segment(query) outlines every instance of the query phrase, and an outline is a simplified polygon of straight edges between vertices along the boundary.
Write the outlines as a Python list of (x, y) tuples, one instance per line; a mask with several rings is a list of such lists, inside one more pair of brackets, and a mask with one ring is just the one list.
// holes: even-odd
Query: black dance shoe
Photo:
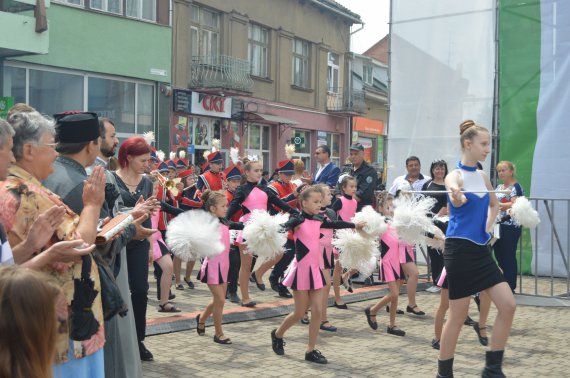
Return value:
[(140, 357), (141, 361), (153, 361), (154, 358), (152, 353), (146, 348), (143, 342), (139, 342), (138, 344)]
[[(396, 312), (396, 314), (401, 315), (405, 314), (404, 313), (404, 311), (400, 309), (397, 309)], [(386, 306), (386, 312), (389, 313), (390, 311), (390, 307), (388, 306)]]
[(194, 289), (195, 287), (194, 283), (189, 279), (188, 281), (185, 277), (184, 280), (188, 286), (190, 290), (191, 289)]
[(481, 330), (483, 330), (487, 328), (488, 327), (484, 327), (480, 328), (478, 322), (474, 322), (474, 323), (473, 327), (476, 333), (477, 333), (478, 339), (481, 345), (486, 346), (488, 345), (488, 337), (484, 336), (481, 335)]
[(412, 307), (408, 305), (406, 309), (407, 312), (419, 316), (425, 316), (425, 312), (421, 311), (422, 310), (416, 311), (416, 309), (419, 306), (415, 305)]
[(305, 360), (311, 362), (313, 362), (319, 364), (327, 364), (328, 362), (327, 360), (318, 350), (314, 349), (313, 351), (305, 353)]
[(339, 309), (348, 309), (348, 307), (346, 303), (340, 304), (338, 304), (335, 300), (334, 304), (334, 308), (335, 307)]
[(366, 307), (368, 308), (365, 308), (364, 312), (366, 316), (367, 321), (369, 325), (373, 330), (377, 330), (378, 326), (377, 321), (372, 319), (373, 316), (375, 317), (376, 316), (371, 314), (371, 307)]
[(401, 336), (405, 336), (406, 332), (400, 329), (396, 326), (393, 327), (387, 326), (387, 333), (392, 335)]
[(474, 326), (476, 322), (468, 316), (467, 317), (465, 321), (464, 320), (464, 325), (469, 326)]
[(284, 338), (278, 338), (276, 335), (276, 329), (274, 329), (271, 333), (272, 344), (272, 348), (274, 352), (278, 355), (284, 355), (284, 349), (285, 343), (283, 339)]
[(438, 350), (440, 350), (440, 341), (438, 340), (432, 339), (431, 344), (432, 348)]
[(451, 359), (443, 360), (443, 361), (438, 359), (438, 373), (435, 378), (453, 378), (453, 364), (454, 358), (449, 358)]
[(232, 342), (230, 338), (226, 338), (222, 339), (219, 337), (215, 335), (213, 338), (213, 340), (215, 343), (227, 345), (232, 344)]

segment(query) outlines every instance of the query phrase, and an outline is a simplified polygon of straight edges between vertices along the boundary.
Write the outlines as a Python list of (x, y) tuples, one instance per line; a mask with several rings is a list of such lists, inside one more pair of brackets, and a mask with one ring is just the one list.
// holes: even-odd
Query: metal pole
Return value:
[(389, 148), (389, 133), (391, 125), (391, 88), (392, 52), (392, 45), (391, 41), (393, 33), (393, 0), (390, 0), (390, 14), (389, 23), (388, 46), (388, 78), (387, 87), (388, 95), (387, 114), (388, 120), (385, 133), (386, 137), (384, 140), (384, 160), (386, 168), (386, 172), (383, 172), (383, 174), (386, 179), (386, 187), (388, 187), (388, 181), (387, 183), (388, 175), (388, 165), (387, 161)]
[(495, 167), (499, 160), (499, 151), (500, 147), (499, 138), (500, 133), (499, 126), (499, 110), (500, 90), (499, 86), (500, 76), (500, 44), (499, 35), (500, 13), (500, 0), (495, 0), (495, 63), (494, 86), (493, 113), (492, 136), (493, 134), (493, 152), (491, 162), (490, 176), (495, 187), (496, 186), (497, 180), (497, 176)]

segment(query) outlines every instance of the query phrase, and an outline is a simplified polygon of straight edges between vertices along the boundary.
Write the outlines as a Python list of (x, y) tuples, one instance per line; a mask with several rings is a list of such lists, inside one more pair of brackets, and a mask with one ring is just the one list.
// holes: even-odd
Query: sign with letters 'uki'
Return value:
[(192, 114), (226, 118), (231, 118), (232, 108), (232, 100), (231, 98), (195, 92), (192, 92), (191, 103), (191, 108)]

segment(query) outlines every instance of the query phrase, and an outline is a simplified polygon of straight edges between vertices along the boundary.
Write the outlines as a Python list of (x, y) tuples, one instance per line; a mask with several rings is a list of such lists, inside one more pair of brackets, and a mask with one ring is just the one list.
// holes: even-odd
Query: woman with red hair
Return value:
[[(126, 207), (134, 207), (141, 196), (146, 199), (152, 196), (153, 186), (151, 180), (144, 175), (149, 166), (151, 148), (142, 137), (131, 137), (122, 143), (119, 149), (118, 158), (120, 168), (115, 173), (117, 184), (120, 190), (120, 194)], [(150, 243), (147, 239), (138, 241), (134, 240), (128, 243), (126, 249), (129, 284), (131, 293), (132, 309), (134, 317), (141, 361), (149, 361), (153, 359), (153, 355), (143, 344), (146, 328), (146, 315), (149, 289), (148, 280), (149, 266), (148, 266)], [(142, 225), (147, 228), (151, 228), (151, 220), (147, 219)]]

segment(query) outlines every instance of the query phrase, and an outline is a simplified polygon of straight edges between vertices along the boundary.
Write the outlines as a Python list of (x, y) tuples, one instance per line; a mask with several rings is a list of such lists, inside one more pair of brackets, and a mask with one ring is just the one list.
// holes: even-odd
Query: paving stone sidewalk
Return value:
[[(203, 338), (192, 330), (148, 337), (145, 343), (155, 356), (155, 361), (143, 364), (144, 376), (149, 378), (168, 377), (214, 377), (220, 375), (227, 377), (333, 377), (435, 377), (437, 352), (431, 348), (430, 341), (433, 336), (433, 317), (438, 301), (438, 294), (423, 292), (418, 294), (418, 304), (429, 315), (418, 317), (406, 314), (398, 317), (397, 324), (408, 333), (402, 338), (386, 334), (385, 327), (389, 316), (384, 312), (378, 314), (379, 331), (372, 331), (367, 325), (363, 310), (377, 300), (371, 300), (349, 304), (349, 310), (329, 308), (329, 320), (340, 329), (335, 333), (321, 331), (317, 348), (328, 358), (330, 364), (323, 366), (316, 365), (303, 361), (307, 339), (308, 327), (300, 324), (289, 330), (285, 336), (286, 344), (286, 356), (277, 356), (272, 352), (269, 333), (281, 323), (283, 316), (260, 320), (246, 321), (224, 325), (224, 333), (233, 339), (234, 344), (226, 346), (215, 344), (212, 339), (214, 328), (208, 327)], [(517, 312), (506, 355), (504, 371), (508, 377), (568, 377), (570, 368), (570, 340), (568, 336), (570, 329), (570, 308), (519, 306)], [(479, 344), (472, 328), (465, 326), (460, 337), (455, 362), (456, 377), (478, 377), (484, 363), (485, 348)], [(476, 306), (472, 304), (471, 316), (477, 320)], [(401, 307), (405, 309), (406, 299), (405, 294), (400, 298)], [(489, 318), (494, 319), (495, 313), (493, 309)]]

